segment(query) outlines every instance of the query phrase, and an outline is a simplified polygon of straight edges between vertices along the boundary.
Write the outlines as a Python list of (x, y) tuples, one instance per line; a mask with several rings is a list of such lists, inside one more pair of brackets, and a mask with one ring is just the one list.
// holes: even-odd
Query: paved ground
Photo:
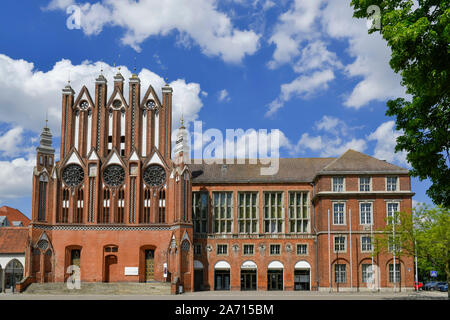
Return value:
[(202, 292), (187, 293), (180, 295), (83, 295), (53, 295), (49, 294), (43, 295), (36, 295), (14, 294), (8, 293), (0, 294), (0, 300), (397, 300), (447, 300), (447, 292), (405, 292), (395, 293), (391, 292), (373, 293), (366, 292), (362, 293), (339, 293), (317, 292), (294, 292), (296, 291), (274, 292), (263, 291), (255, 292), (215, 292), (208, 291)]

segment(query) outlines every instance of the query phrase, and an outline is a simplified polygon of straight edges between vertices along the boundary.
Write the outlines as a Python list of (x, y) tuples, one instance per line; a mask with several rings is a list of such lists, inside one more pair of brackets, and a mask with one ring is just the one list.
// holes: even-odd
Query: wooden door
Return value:
[(153, 281), (154, 279), (154, 250), (145, 250), (145, 281)]

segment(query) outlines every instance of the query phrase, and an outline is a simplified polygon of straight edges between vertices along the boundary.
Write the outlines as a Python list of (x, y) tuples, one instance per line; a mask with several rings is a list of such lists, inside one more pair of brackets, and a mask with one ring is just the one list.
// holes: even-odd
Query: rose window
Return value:
[(70, 164), (64, 168), (62, 172), (62, 179), (65, 185), (69, 187), (73, 187), (77, 186), (83, 182), (84, 178), (84, 173), (83, 169), (80, 165), (76, 164)]
[(163, 184), (164, 184), (166, 177), (166, 173), (163, 167), (162, 167), (158, 165), (149, 165), (144, 171), (144, 173), (143, 178), (145, 183), (149, 186), (159, 186)]
[(103, 180), (108, 186), (112, 187), (116, 187), (122, 185), (124, 182), (125, 176), (125, 172), (123, 168), (119, 165), (108, 165), (103, 172)]

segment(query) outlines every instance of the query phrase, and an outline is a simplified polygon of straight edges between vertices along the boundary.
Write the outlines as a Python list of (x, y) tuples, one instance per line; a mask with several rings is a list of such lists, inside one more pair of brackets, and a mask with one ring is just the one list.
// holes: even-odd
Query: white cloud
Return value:
[(269, 68), (273, 69), (285, 63), (289, 62), (295, 57), (299, 55), (300, 51), (299, 47), (302, 41), (315, 38), (316, 32), (314, 27), (314, 23), (319, 16), (322, 0), (306, 1), (300, 0), (296, 0), (289, 10), (279, 16), (277, 25), (275, 27), (274, 32), (269, 39), (269, 44), (275, 44), (276, 48), (274, 52), (272, 60), (268, 64)]
[[(217, 1), (203, 0), (179, 0), (167, 1), (162, 4), (160, 0), (142, 0), (138, 1), (120, 0), (105, 0), (101, 2), (80, 4), (81, 12), (81, 28), (86, 35), (95, 35), (100, 33), (105, 26), (119, 26), (125, 29), (125, 33), (121, 40), (123, 44), (129, 45), (139, 52), (141, 43), (151, 36), (165, 36), (176, 30), (180, 36), (177, 42), (187, 44), (189, 39), (199, 45), (203, 53), (209, 56), (218, 56), (226, 62), (239, 63), (247, 55), (252, 55), (258, 50), (260, 36), (251, 30), (241, 30), (233, 26), (230, 18), (224, 13), (217, 10)], [(64, 9), (64, 1), (57, 1), (50, 8)]]
[(321, 71), (317, 71), (309, 75), (300, 76), (291, 82), (281, 85), (281, 92), (279, 97), (270, 103), (269, 109), (266, 113), (266, 117), (272, 116), (277, 110), (283, 107), (284, 103), (291, 99), (293, 95), (302, 98), (307, 98), (314, 94), (320, 90), (326, 90), (328, 87), (328, 83), (335, 78), (333, 71), (329, 69)]
[[(269, 68), (274, 69), (284, 64), (291, 64), (293, 71), (302, 75), (298, 79), (311, 77), (311, 72), (328, 70), (333, 73), (340, 71), (349, 78), (355, 78), (359, 81), (351, 91), (344, 95), (344, 106), (358, 109), (367, 105), (372, 101), (383, 101), (397, 97), (405, 97), (405, 90), (400, 84), (400, 75), (394, 73), (389, 66), (391, 51), (379, 33), (369, 34), (366, 20), (353, 18), (353, 9), (349, 0), (345, 2), (328, 0), (310, 1), (296, 0), (289, 10), (279, 16), (278, 21), (268, 42), (276, 45), (272, 58), (268, 63)], [(328, 50), (324, 39), (331, 38), (347, 42), (347, 48), (344, 52), (355, 60), (344, 67), (336, 53)], [(279, 97), (270, 104), (268, 114), (272, 114), (282, 107), (285, 100)], [(326, 90), (328, 86), (318, 86), (318, 89)], [(305, 98), (299, 94), (298, 98)]]
[(405, 90), (400, 84), (400, 75), (394, 73), (389, 65), (391, 53), (389, 48), (379, 33), (368, 34), (367, 24), (366, 20), (353, 18), (353, 9), (348, 5), (344, 5), (337, 1), (328, 1), (322, 15), (322, 24), (325, 32), (331, 37), (348, 41), (348, 47), (347, 51), (351, 57), (355, 58), (354, 62), (345, 67), (345, 73), (352, 78), (363, 78), (353, 89), (344, 102), (345, 106), (358, 109), (368, 104), (372, 101), (386, 101), (387, 99), (405, 96)]
[(264, 9), (262, 10), (266, 10), (264, 11), (268, 10), (276, 5), (273, 1), (269, 0), (266, 0), (264, 3), (262, 8)]
[(0, 181), (3, 181), (0, 185), (0, 201), (13, 198), (29, 196), (32, 190), (32, 176), (33, 168), (35, 164), (35, 160), (22, 158), (18, 158), (11, 161), (0, 161)]
[[(17, 61), (5, 55), (0, 54), (0, 98), (0, 111), (2, 115), (1, 121), (15, 126), (19, 125), (35, 132), (40, 132), (44, 124), (45, 116), (48, 109), (49, 126), (56, 137), (60, 134), (61, 104), (61, 90), (66, 84), (70, 71), (71, 84), (77, 94), (85, 84), (93, 97), (95, 93), (95, 81), (102, 68), (105, 76), (109, 81), (109, 86), (112, 86), (113, 75), (117, 73), (118, 69), (101, 62), (84, 62), (79, 65), (73, 65), (69, 60), (63, 59), (59, 61), (49, 70), (45, 72), (36, 70), (33, 63), (21, 59)], [(182, 112), (186, 121), (191, 121), (197, 118), (199, 112), (203, 105), (200, 96), (201, 89), (199, 83), (188, 83), (182, 78), (169, 83), (173, 88), (173, 124), (178, 123)], [(153, 86), (160, 96), (160, 88), (165, 85), (164, 79), (157, 74), (147, 69), (142, 69), (139, 75), (142, 87), (140, 94), (144, 95), (149, 85)], [(126, 80), (131, 77), (131, 71), (122, 66), (121, 71)]]
[(222, 89), (218, 94), (218, 101), (221, 102), (229, 102), (231, 99), (227, 90), (226, 89)]
[(364, 152), (367, 147), (366, 140), (353, 138), (347, 141), (343, 141), (340, 137), (336, 137), (332, 138), (326, 135), (320, 136), (311, 136), (307, 133), (304, 133), (300, 139), (295, 147), (295, 152), (305, 153), (306, 149), (319, 153), (321, 157), (328, 157), (339, 156), (349, 149), (352, 149), (357, 151)]
[(23, 140), (23, 128), (19, 127), (16, 127), (9, 130), (2, 135), (0, 135), (0, 155), (7, 157), (15, 156), (23, 150), (21, 145)]
[(394, 121), (388, 121), (383, 123), (373, 132), (368, 136), (368, 141), (376, 141), (376, 145), (374, 151), (374, 157), (380, 159), (385, 160), (392, 163), (395, 162), (400, 164), (409, 166), (409, 165), (406, 159), (406, 152), (395, 152), (396, 141), (397, 137), (401, 135), (401, 132), (395, 130), (394, 128), (395, 124)]

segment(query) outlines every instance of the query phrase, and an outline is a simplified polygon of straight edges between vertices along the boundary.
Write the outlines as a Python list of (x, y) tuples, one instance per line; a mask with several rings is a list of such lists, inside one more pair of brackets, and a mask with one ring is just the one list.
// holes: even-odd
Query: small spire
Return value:
[(181, 125), (180, 129), (185, 129), (184, 123), (183, 114), (181, 116), (181, 121), (180, 119)]
[(45, 122), (46, 122), (45, 128), (48, 128), (48, 110), (47, 108), (46, 114), (46, 118)]

